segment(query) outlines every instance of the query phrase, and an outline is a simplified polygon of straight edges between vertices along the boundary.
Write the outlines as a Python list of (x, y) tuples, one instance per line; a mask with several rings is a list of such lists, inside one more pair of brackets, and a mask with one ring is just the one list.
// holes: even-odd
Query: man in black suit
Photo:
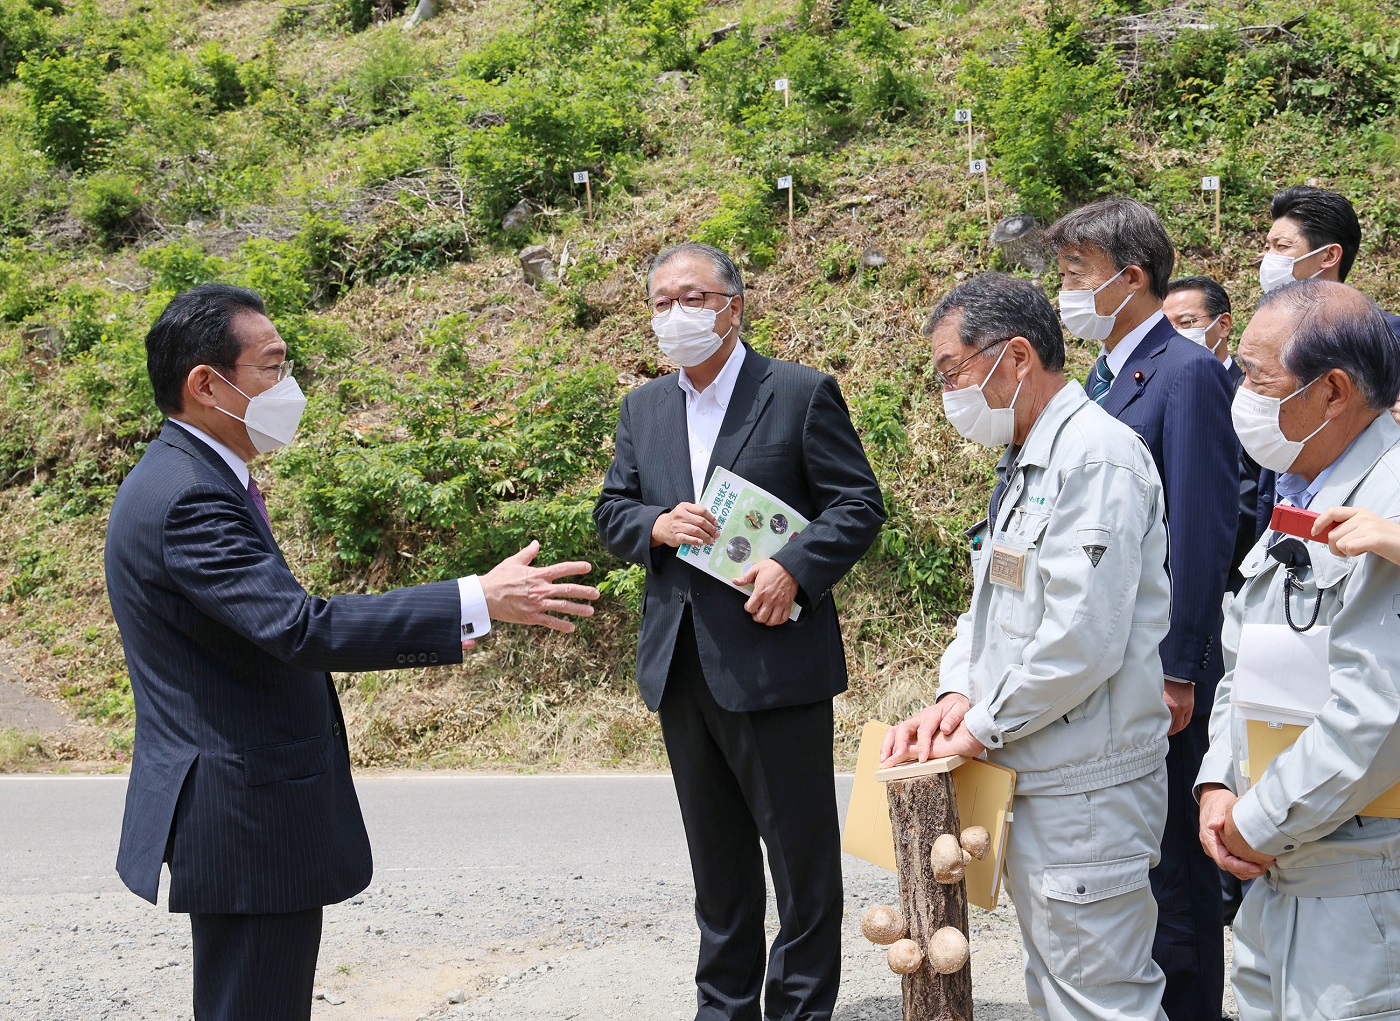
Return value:
[[(1232, 395), (1244, 381), (1244, 371), (1231, 355), (1230, 344), (1234, 324), (1230, 300), (1226, 290), (1216, 281), (1206, 276), (1191, 276), (1171, 280), (1162, 308), (1163, 313), (1180, 334), (1208, 349), (1222, 363), (1230, 379)], [(1241, 449), (1239, 469), (1239, 517), (1227, 589), (1237, 593), (1243, 581), (1239, 566), (1257, 538), (1256, 528), (1260, 466)]]
[(130, 890), (155, 903), (163, 862), (170, 866), (169, 908), (191, 916), (195, 1018), (199, 1021), (289, 1021), (309, 1018), (323, 906), (350, 897), (369, 884), (373, 862), (351, 775), (343, 717), (329, 671), (379, 670), (461, 662), (463, 648), (488, 632), (492, 620), (539, 624), (570, 632), (574, 625), (554, 614), (591, 615), (596, 588), (553, 581), (592, 569), (584, 562), (534, 568), (535, 543), (479, 578), (475, 576), (372, 595), (311, 596), (299, 585), (279, 551), (262, 495), (246, 463), (291, 441), (305, 403), (286, 359), (287, 350), (255, 291), (208, 283), (174, 297), (147, 335), (147, 363), (157, 405), (170, 418), (118, 491), (109, 521), (106, 551), (107, 586), (130, 674), (136, 713), (135, 741), (117, 867)]
[[(648, 707), (659, 714), (683, 818), (696, 889), (696, 918), (701, 930), (696, 1021), (757, 1021), (764, 988), (763, 1018), (810, 1021), (830, 1018), (839, 983), (842, 888), (833, 766), (833, 696), (846, 689), (846, 663), (831, 589), (869, 547), (885, 518), (881, 495), (834, 379), (810, 368), (763, 357), (738, 339), (744, 299), (741, 275), (726, 254), (707, 245), (682, 244), (658, 254), (647, 277), (653, 327), (664, 353), (683, 368), (628, 393), (621, 408), (615, 454), (593, 514), (602, 539), (615, 554), (647, 569), (637, 655), (637, 681)], [(676, 558), (682, 544), (705, 544), (718, 535), (714, 517), (698, 502), (709, 474), (722, 466), (793, 507), (811, 522), (776, 555), (747, 569), (737, 590)], [(764, 978), (765, 894), (760, 838), (766, 848), (781, 919)], [(796, 621), (788, 618), (794, 599), (802, 609)]]
[(1208, 718), (1223, 668), (1221, 646), (1222, 602), (1238, 524), (1238, 441), (1231, 424), (1231, 382), (1218, 359), (1178, 333), (1162, 313), (1175, 252), (1155, 213), (1135, 200), (1111, 199), (1088, 205), (1065, 216), (1046, 230), (1045, 241), (1058, 258), (1061, 276), (1060, 313), (1072, 334), (1104, 345), (1084, 388), (1105, 410), (1137, 431), (1150, 448), (1165, 490), (1172, 597), (1170, 631), (1160, 645), (1166, 701), (1173, 715), (1168, 755), (1168, 813), (1159, 863), (1150, 874), (1159, 913), (1153, 956), (1168, 978), (1162, 1007), (1172, 1021), (1220, 1018), (1223, 992), (1223, 927), (1218, 870), (1199, 845), (1193, 784), (1208, 743)]

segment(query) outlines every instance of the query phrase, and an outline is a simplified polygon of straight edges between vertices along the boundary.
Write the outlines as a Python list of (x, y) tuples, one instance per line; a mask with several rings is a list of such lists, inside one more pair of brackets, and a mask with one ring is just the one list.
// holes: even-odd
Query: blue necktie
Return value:
[(1097, 360), (1089, 377), (1088, 396), (1097, 403), (1102, 405), (1111, 387), (1114, 375), (1107, 363), (1107, 355), (1104, 354)]

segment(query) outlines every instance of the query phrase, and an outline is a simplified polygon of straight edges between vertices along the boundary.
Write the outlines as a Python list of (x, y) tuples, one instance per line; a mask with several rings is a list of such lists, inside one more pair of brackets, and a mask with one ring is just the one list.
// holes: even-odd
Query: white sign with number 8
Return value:
[(585, 170), (573, 172), (572, 178), (574, 184), (584, 184), (589, 182), (589, 172)]

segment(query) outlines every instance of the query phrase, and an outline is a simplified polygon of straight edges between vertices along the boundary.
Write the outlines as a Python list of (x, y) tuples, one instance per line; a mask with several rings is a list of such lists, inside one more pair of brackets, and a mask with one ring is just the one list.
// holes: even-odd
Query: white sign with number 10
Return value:
[(972, 117), (972, 111), (968, 108), (959, 108), (954, 110), (954, 119), (956, 123), (966, 123), (971, 121)]

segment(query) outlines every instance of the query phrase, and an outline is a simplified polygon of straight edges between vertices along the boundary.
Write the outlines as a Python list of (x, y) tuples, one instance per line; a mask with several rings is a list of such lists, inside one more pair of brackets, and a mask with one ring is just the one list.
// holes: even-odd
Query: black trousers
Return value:
[(1152, 955), (1167, 977), (1163, 1008), (1170, 1021), (1217, 1021), (1222, 1017), (1224, 972), (1223, 912), (1220, 873), (1214, 862), (1206, 855), (1199, 841), (1199, 811), (1192, 789), (1208, 743), (1208, 715), (1195, 716), (1188, 726), (1170, 738), (1166, 762), (1168, 775), (1168, 811), (1159, 865), (1150, 872), (1150, 882), (1160, 912)]
[[(842, 889), (839, 830), (833, 772), (833, 715), (831, 699), (799, 706), (744, 713), (726, 711), (715, 702), (704, 680), (689, 613), (684, 619), (659, 712), (683, 820), (696, 890), (695, 909), (701, 938), (697, 972), (697, 1021), (759, 1021), (761, 988), (765, 996), (762, 1017), (774, 1021), (825, 1021), (830, 1017), (838, 992), (841, 949)], [(764, 965), (766, 894), (760, 838), (773, 876), (780, 927)]]
[(311, 1015), (312, 991), (322, 929), (322, 908), (287, 914), (255, 915), (190, 914), (194, 960), (194, 1014), (196, 1021), (308, 1021)]

